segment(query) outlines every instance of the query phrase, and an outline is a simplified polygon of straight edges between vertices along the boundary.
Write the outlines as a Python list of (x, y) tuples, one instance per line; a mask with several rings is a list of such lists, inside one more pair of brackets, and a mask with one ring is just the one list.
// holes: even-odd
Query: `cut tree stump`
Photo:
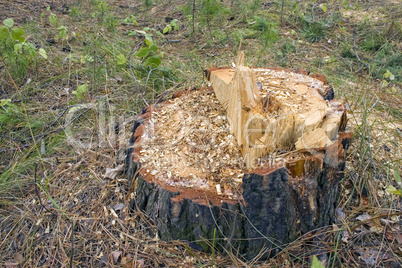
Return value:
[(303, 71), (279, 69), (244, 67), (241, 53), (234, 68), (214, 68), (205, 71), (212, 87), (195, 90), (184, 90), (174, 94), (173, 99), (147, 107), (135, 121), (130, 149), (127, 159), (127, 173), (132, 185), (131, 190), (134, 197), (130, 205), (132, 210), (144, 212), (157, 228), (159, 237), (164, 240), (184, 240), (196, 249), (211, 251), (213, 244), (219, 251), (231, 253), (246, 259), (271, 257), (285, 244), (314, 229), (333, 223), (338, 196), (338, 184), (343, 175), (346, 153), (351, 135), (345, 132), (346, 114), (343, 104), (333, 100), (333, 91), (323, 75), (309, 75)]

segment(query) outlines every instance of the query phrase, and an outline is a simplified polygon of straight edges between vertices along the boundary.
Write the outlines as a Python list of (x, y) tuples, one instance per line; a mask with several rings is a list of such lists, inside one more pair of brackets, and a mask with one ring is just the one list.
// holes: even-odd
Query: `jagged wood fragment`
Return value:
[[(343, 116), (345, 112), (343, 105), (333, 100), (329, 102), (328, 92), (332, 91), (325, 80), (307, 76), (303, 74), (294, 73), (289, 70), (285, 70), (255, 69), (244, 66), (244, 54), (240, 51), (235, 68), (223, 68), (207, 70), (207, 76), (218, 99), (226, 110), (231, 126), (231, 130), (241, 148), (247, 168), (252, 169), (256, 159), (276, 151), (312, 148), (331, 145), (330, 141), (335, 139), (340, 128)], [(319, 127), (325, 131), (312, 132)], [(308, 141), (309, 138), (318, 139), (319, 143), (314, 140)], [(303, 136), (297, 147), (296, 142)]]

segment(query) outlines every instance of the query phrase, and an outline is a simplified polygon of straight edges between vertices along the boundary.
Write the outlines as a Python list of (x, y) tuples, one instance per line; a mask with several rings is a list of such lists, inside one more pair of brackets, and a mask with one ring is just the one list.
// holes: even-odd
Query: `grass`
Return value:
[[(324, 234), (329, 237), (324, 249), (331, 254), (330, 266), (367, 266), (369, 261), (361, 248), (383, 258), (378, 266), (401, 262), (399, 246), (395, 239), (401, 198), (387, 190), (391, 186), (401, 188), (395, 180), (401, 165), (401, 73), (401, 26), (397, 16), (401, 8), (391, 1), (363, 3), (359, 1), (328, 2), (325, 11), (314, 1), (275, 1), (268, 5), (262, 1), (195, 1), (194, 14), (192, 1), (123, 1), (119, 7), (111, 1), (82, 1), (69, 2), (67, 12), (58, 5), (32, 14), (32, 20), (17, 19), (17, 13), (1, 14), (7, 17), (15, 17), (16, 27), (24, 29), (28, 42), (47, 51), (47, 60), (39, 55), (16, 54), (10, 40), (0, 46), (0, 112), (0, 170), (0, 244), (1, 260), (18, 263), (23, 267), (38, 266), (75, 266), (128, 265), (203, 266), (252, 265), (289, 266), (309, 263), (310, 248), (306, 246), (315, 235)], [(213, 255), (192, 251), (183, 243), (161, 241), (149, 235), (154, 232), (152, 225), (146, 226), (135, 220), (143, 215), (129, 215), (127, 208), (130, 199), (127, 182), (123, 175), (113, 178), (103, 177), (107, 168), (113, 168), (123, 163), (133, 119), (146, 105), (184, 88), (207, 86), (201, 70), (215, 66), (227, 66), (233, 61), (240, 42), (246, 54), (246, 62), (251, 66), (301, 68), (325, 74), (335, 91), (336, 96), (349, 104), (349, 127), (355, 136), (350, 148), (338, 209), (345, 216), (336, 225), (323, 228), (315, 234), (308, 234), (289, 244), (283, 252), (271, 260), (247, 263), (239, 257), (221, 254), (214, 250), (214, 241), (207, 241), (212, 245)], [(146, 65), (146, 59), (135, 55), (137, 46), (143, 42), (149, 33), (162, 63), (156, 70)], [(179, 29), (161, 35), (166, 23), (165, 17), (177, 18)], [(366, 212), (374, 218), (370, 224), (360, 224), (356, 218)], [(86, 148), (68, 141), (69, 128)], [(84, 84), (88, 86), (81, 96), (72, 93)], [(106, 126), (104, 132), (98, 132), (98, 125)], [(91, 108), (75, 110), (80, 104)]]

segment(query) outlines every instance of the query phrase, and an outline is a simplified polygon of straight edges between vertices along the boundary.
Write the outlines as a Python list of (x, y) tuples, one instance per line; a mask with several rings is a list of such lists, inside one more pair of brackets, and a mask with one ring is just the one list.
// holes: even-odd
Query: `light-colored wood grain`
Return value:
[[(327, 102), (320, 92), (327, 92), (328, 84), (309, 76), (292, 72), (288, 70), (277, 70), (258, 68), (250, 68), (244, 65), (244, 55), (241, 51), (237, 58), (235, 68), (227, 68), (211, 70), (209, 77), (210, 82), (218, 99), (227, 112), (232, 132), (242, 149), (242, 153), (247, 167), (251, 168), (255, 159), (276, 151), (309, 149), (329, 146), (336, 137), (339, 129), (342, 117), (345, 111), (343, 105), (335, 101)], [(261, 83), (258, 89), (257, 82)]]

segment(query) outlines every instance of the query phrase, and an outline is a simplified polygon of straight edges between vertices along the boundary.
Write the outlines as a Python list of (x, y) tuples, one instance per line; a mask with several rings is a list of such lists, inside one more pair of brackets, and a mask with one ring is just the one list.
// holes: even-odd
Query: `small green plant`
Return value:
[(263, 46), (263, 50), (275, 44), (279, 37), (278, 34), (277, 25), (275, 22), (267, 20), (265, 17), (262, 17), (254, 16), (254, 21), (249, 24), (252, 24), (254, 29), (261, 33), (259, 34), (258, 34), (260, 41), (261, 45)]
[(0, 102), (0, 130), (2, 130), (2, 129), (5, 124), (9, 124), (15, 122), (17, 122), (21, 114), (20, 110), (17, 105), (16, 105), (12, 103), (11, 99), (1, 99)]
[(397, 185), (399, 189), (398, 189), (393, 186), (389, 186), (387, 190), (391, 193), (399, 196), (402, 197), (402, 182), (400, 176), (399, 171), (397, 167), (394, 167), (394, 179), (397, 184)]
[(115, 31), (117, 26), (121, 24), (120, 23), (118, 19), (112, 14), (108, 14), (105, 19), (105, 24), (108, 29), (112, 31)]
[(156, 32), (159, 36), (163, 34), (159, 32), (156, 29), (147, 27), (142, 30), (138, 30), (129, 32), (129, 35), (133, 35), (137, 36), (144, 37), (144, 42), (145, 46), (138, 51), (137, 51), (135, 55), (140, 58), (144, 63), (146, 66), (150, 66), (153, 69), (158, 67), (161, 63), (161, 58), (157, 51), (158, 51), (158, 47), (157, 46), (154, 42), (153, 40), (153, 36), (152, 32)]
[(151, 0), (143, 0), (143, 3), (146, 8), (147, 9), (151, 8), (153, 5), (153, 1)]
[(123, 22), (127, 24), (131, 23), (132, 24), (135, 26), (137, 25), (137, 18), (133, 15), (129, 16), (131, 17), (126, 17)]
[(202, 3), (202, 7), (200, 12), (201, 16), (201, 21), (202, 23), (206, 23), (208, 28), (209, 33), (212, 35), (211, 24), (211, 22), (215, 19), (219, 18), (226, 10), (223, 5), (223, 4), (219, 2), (216, 0), (202, 0), (201, 5)]
[(147, 45), (139, 50), (135, 55), (140, 58), (144, 63), (146, 66), (150, 66), (153, 69), (157, 68), (161, 63), (161, 59), (157, 53), (158, 49), (158, 47), (152, 42)]
[(383, 86), (387, 87), (386, 86), (388, 85), (388, 81), (392, 81), (396, 79), (395, 78), (394, 74), (393, 74), (387, 69), (385, 73), (383, 74), (383, 78), (382, 82)]
[(95, 14), (98, 18), (98, 19), (103, 20), (103, 19), (105, 15), (109, 10), (109, 4), (105, 1), (95, 1), (95, 7), (97, 11)]
[(319, 6), (325, 14), (327, 11), (327, 3), (324, 3)]
[(61, 26), (57, 28), (58, 32), (58, 35), (55, 37), (58, 39), (65, 40), (67, 37), (67, 28), (65, 26)]
[(11, 17), (3, 21), (3, 24), (0, 28), (0, 54), (3, 59), (7, 65), (10, 72), (15, 78), (20, 79), (24, 77), (28, 68), (31, 66), (35, 67), (35, 65), (37, 58), (37, 54), (46, 59), (47, 59), (47, 55), (46, 51), (42, 48), (38, 49), (35, 45), (27, 41), (25, 37), (25, 32), (23, 28), (17, 27), (14, 25), (14, 21)]
[(49, 5), (46, 10), (49, 12), (50, 12), (49, 18), (49, 22), (54, 26), (57, 26), (58, 22), (58, 21), (55, 14), (51, 12), (50, 7)]
[[(56, 15), (52, 12), (51, 11), (50, 6), (48, 6), (46, 10), (47, 13), (49, 13), (49, 18), (48, 18), (51, 25), (56, 28), (58, 34), (55, 37), (56, 40), (60, 40), (63, 41), (67, 39), (68, 39), (68, 34), (67, 36), (68, 31), (66, 26), (62, 25), (59, 24), (61, 24)], [(43, 12), (40, 17), (44, 17), (45, 16)]]
[(361, 46), (362, 49), (366, 51), (376, 51), (378, 50), (387, 42), (384, 36), (380, 34), (374, 34), (370, 33), (366, 35), (363, 43)]
[(350, 5), (348, 4), (347, 0), (343, 0), (342, 4), (345, 9), (345, 10), (349, 10)]
[(174, 19), (167, 25), (166, 26), (163, 30), (163, 34), (167, 34), (173, 31), (174, 30), (179, 30), (178, 21), (177, 19)]
[(72, 94), (76, 95), (76, 97), (80, 100), (84, 99), (83, 98), (83, 95), (86, 91), (87, 93), (87, 84), (83, 84), (79, 86), (78, 85), (77, 90), (73, 91), (72, 90)]
[(305, 39), (306, 39), (311, 42), (317, 42), (325, 38), (326, 34), (326, 28), (325, 23), (321, 21), (317, 21), (307, 16), (302, 15), (301, 18), (303, 22), (302, 23), (302, 28), (300, 31)]

